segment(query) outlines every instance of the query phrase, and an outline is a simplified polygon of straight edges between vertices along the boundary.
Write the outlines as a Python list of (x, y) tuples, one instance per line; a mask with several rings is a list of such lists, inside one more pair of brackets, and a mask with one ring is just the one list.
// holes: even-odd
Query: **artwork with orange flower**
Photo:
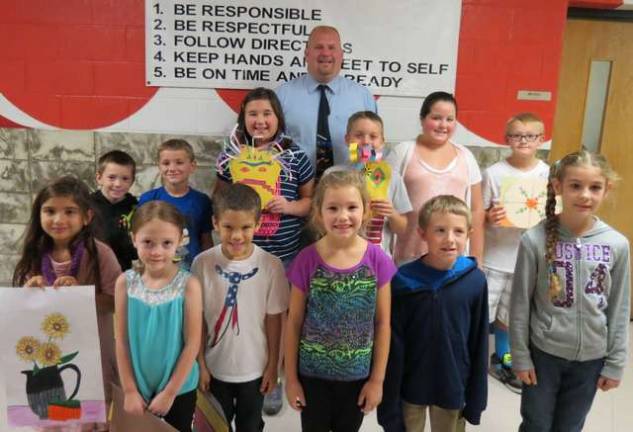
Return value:
[(499, 195), (499, 200), (506, 212), (506, 218), (501, 222), (501, 226), (527, 229), (535, 225), (545, 217), (545, 205), (547, 197), (547, 180), (540, 178), (528, 178), (506, 177), (502, 180)]

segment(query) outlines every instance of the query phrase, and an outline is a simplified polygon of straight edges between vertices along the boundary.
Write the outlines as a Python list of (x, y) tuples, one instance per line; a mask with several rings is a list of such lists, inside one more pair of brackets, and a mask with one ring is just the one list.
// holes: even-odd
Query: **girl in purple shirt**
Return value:
[(364, 413), (371, 411), (380, 403), (390, 340), (390, 281), (396, 269), (390, 258), (376, 245), (367, 242), (359, 233), (369, 218), (369, 199), (362, 174), (352, 170), (330, 172), (320, 180), (313, 203), (312, 221), (324, 236), (317, 242), (301, 251), (287, 271), (292, 287), (285, 345), (286, 379), (286, 392), (290, 405), (301, 412), (302, 430), (358, 431), (362, 422)]

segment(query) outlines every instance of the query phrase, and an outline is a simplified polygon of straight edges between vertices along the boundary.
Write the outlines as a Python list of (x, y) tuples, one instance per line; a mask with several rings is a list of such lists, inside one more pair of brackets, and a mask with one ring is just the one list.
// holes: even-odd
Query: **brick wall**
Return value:
[[(154, 134), (110, 133), (97, 130), (127, 117), (139, 110), (156, 92), (156, 88), (146, 87), (144, 80), (144, 3), (136, 0), (5, 0), (0, 7), (0, 92), (20, 109), (41, 121), (67, 130), (16, 129), (16, 124), (0, 116), (0, 179), (0, 283), (8, 281), (13, 270), (33, 196), (47, 180), (63, 173), (74, 173), (94, 187), (95, 159), (104, 151), (118, 147), (131, 153), (140, 165), (133, 192), (138, 193), (156, 185), (159, 177), (154, 162), (156, 146), (167, 136)], [(520, 111), (536, 111), (545, 118), (547, 131), (551, 131), (556, 101), (558, 74), (568, 0), (463, 0), (456, 92), (460, 106), (459, 121), (471, 130), (490, 141), (501, 142), (504, 122), (513, 114)], [(185, 136), (193, 145), (199, 158), (199, 168), (194, 178), (194, 186), (210, 192), (214, 178), (213, 163), (223, 137)], [(472, 148), (483, 167), (501, 158), (506, 150), (500, 147)], [(517, 101), (517, 90), (539, 90), (552, 92), (552, 100), (547, 102)], [(623, 3), (617, 0), (583, 1), (571, 1), (572, 6), (613, 8)], [(235, 91), (221, 95), (226, 104), (234, 108), (240, 102), (242, 93)]]
[[(49, 131), (0, 128), (0, 286), (8, 286), (22, 246), (22, 237), (31, 212), (31, 203), (36, 193), (53, 178), (66, 174), (72, 174), (82, 179), (92, 188), (96, 188), (95, 177), (96, 161), (101, 153), (114, 149), (120, 149), (129, 153), (137, 163), (137, 176), (131, 192), (136, 195), (159, 185), (160, 179), (155, 160), (159, 144), (173, 135), (94, 132), (90, 131)], [(192, 144), (199, 166), (192, 178), (192, 185), (203, 192), (210, 193), (215, 181), (215, 161), (223, 141), (222, 137), (213, 138), (192, 136), (180, 136)], [(482, 168), (486, 167), (507, 155), (507, 149), (500, 147), (471, 147)], [(541, 152), (541, 157), (547, 157), (547, 152)]]
[[(0, 55), (4, 61), (0, 72), (0, 92), (21, 110), (44, 123), (68, 129), (100, 129), (124, 119), (136, 112), (155, 94), (157, 88), (144, 86), (144, 3), (133, 0), (4, 0), (0, 17)], [(537, 111), (543, 116), (549, 131), (554, 114), (562, 38), (568, 0), (464, 0), (459, 45), (456, 94), (460, 103), (460, 122), (477, 135), (494, 142), (502, 142), (500, 125), (514, 113), (528, 110)], [(552, 92), (552, 100), (543, 102), (517, 100), (517, 90), (539, 90)], [(219, 98), (234, 109), (242, 95), (240, 91), (221, 91)], [(0, 119), (0, 126), (14, 126), (9, 121)]]

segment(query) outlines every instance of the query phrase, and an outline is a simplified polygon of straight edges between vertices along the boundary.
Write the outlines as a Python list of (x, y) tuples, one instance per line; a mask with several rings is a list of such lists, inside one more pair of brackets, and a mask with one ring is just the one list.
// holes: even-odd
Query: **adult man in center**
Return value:
[[(335, 164), (348, 164), (348, 149), (344, 139), (348, 118), (358, 111), (376, 111), (376, 103), (367, 88), (339, 75), (342, 66), (343, 54), (340, 37), (336, 28), (328, 26), (317, 26), (311, 31), (305, 50), (305, 58), (308, 73), (283, 84), (275, 90), (283, 109), (286, 125), (286, 131), (307, 155), (315, 167), (317, 181), (326, 169)], [(266, 396), (264, 403), (264, 413), (271, 415), (277, 414), (282, 406), (282, 387), (278, 385), (272, 393)], [(306, 245), (314, 241), (314, 234), (304, 230), (302, 242)]]
[(376, 111), (376, 103), (367, 88), (340, 75), (343, 57), (340, 36), (336, 28), (328, 26), (317, 26), (311, 31), (305, 51), (305, 58), (308, 73), (283, 84), (275, 90), (284, 110), (287, 132), (292, 138), (307, 154), (315, 166), (317, 180), (328, 166), (348, 163), (348, 150), (344, 140), (348, 118), (357, 111)]

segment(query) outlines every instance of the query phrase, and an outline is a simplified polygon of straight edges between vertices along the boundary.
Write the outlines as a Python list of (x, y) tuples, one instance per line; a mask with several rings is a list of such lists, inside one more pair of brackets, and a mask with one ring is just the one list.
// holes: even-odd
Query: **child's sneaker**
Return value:
[(511, 391), (517, 394), (521, 394), (522, 388), (522, 383), (510, 368), (505, 365), (498, 357), (495, 352), (491, 356), (490, 361), (489, 374), (501, 382)]
[(279, 378), (275, 387), (270, 394), (265, 395), (264, 400), (263, 408), (263, 412), (267, 415), (272, 416), (277, 414), (281, 411), (283, 404), (283, 394), (281, 380)]

